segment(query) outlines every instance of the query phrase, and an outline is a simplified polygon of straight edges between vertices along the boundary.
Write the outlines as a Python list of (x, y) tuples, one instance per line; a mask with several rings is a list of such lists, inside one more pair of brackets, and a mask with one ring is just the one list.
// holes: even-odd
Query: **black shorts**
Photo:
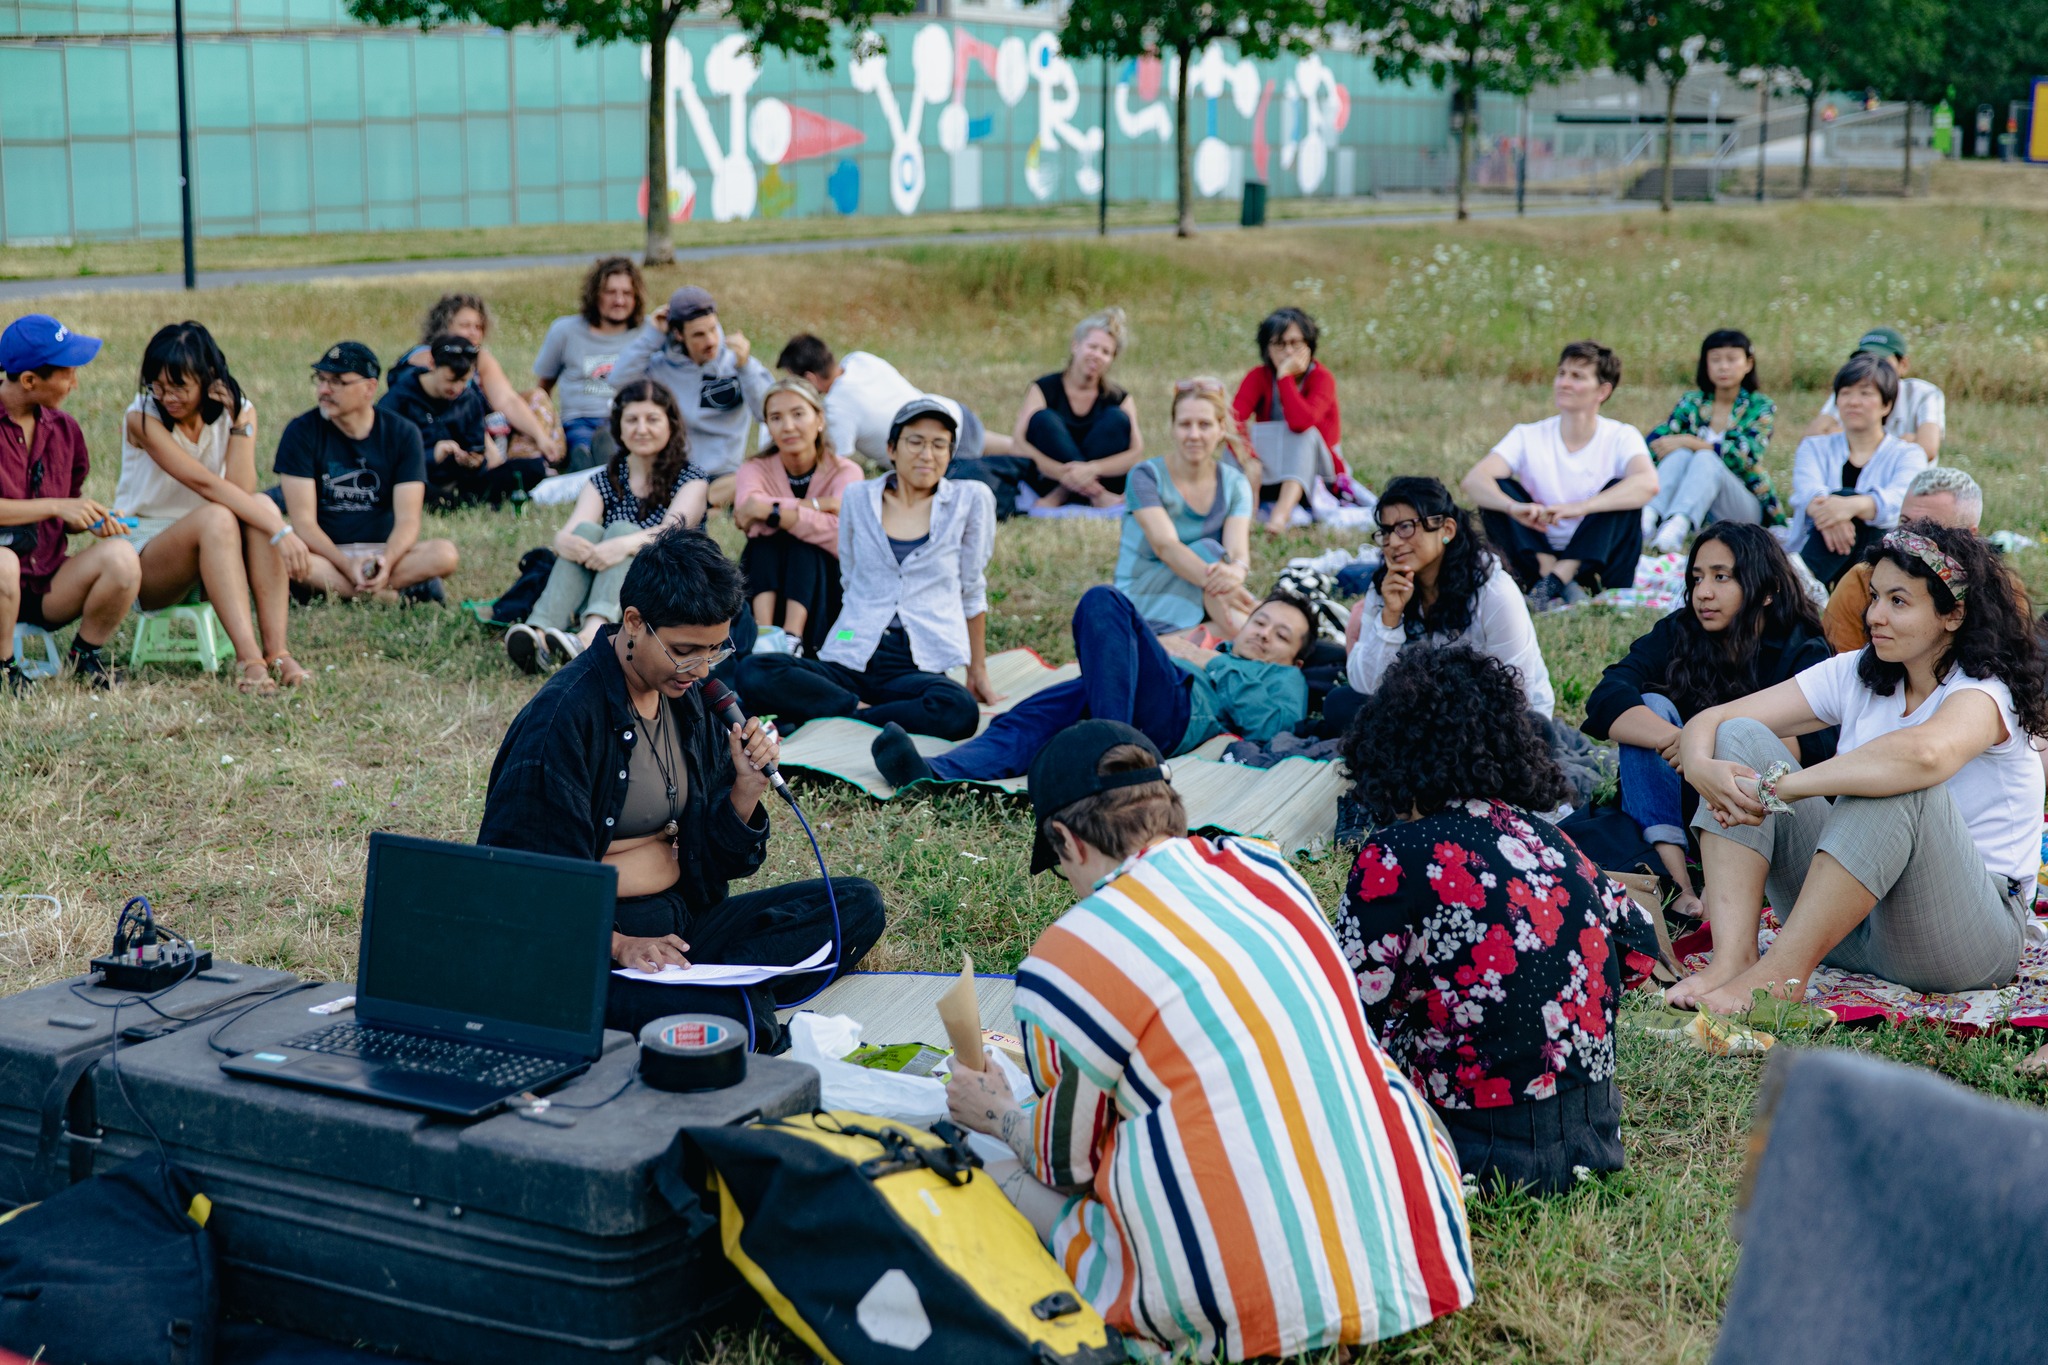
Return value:
[(69, 622), (53, 622), (43, 613), (46, 594), (33, 591), (24, 586), (21, 595), (21, 603), (17, 617), (18, 624), (49, 630), (54, 630)]

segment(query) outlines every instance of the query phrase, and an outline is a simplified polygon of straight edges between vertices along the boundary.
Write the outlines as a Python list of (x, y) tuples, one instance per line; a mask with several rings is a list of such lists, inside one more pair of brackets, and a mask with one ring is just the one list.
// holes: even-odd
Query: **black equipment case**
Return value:
[(180, 1026), (162, 1015), (184, 1020), (206, 1014), (197, 1027), (206, 1032), (240, 1005), (293, 985), (298, 979), (288, 973), (217, 960), (214, 966), (153, 999), (153, 1009), (135, 1001), (137, 994), (90, 985), (98, 975), (74, 978), (0, 999), (0, 1210), (38, 1201), (90, 1173), (99, 1139), (91, 1114), (91, 1087), (84, 1083), (87, 1071), (110, 1051), (116, 1023), (124, 1033), (123, 1060), (131, 1047)]
[[(696, 1333), (751, 1303), (684, 1174), (680, 1129), (808, 1112), (820, 1098), (818, 1072), (800, 1063), (754, 1056), (742, 1083), (723, 1091), (686, 1095), (657, 1091), (634, 1078), (638, 1049), (628, 1034), (607, 1032), (605, 1054), (588, 1072), (549, 1095), (554, 1107), (535, 1117), (509, 1111), (472, 1123), (224, 1074), (204, 1029), (194, 1028), (120, 1052), (126, 1093), (210, 1201), (226, 1313), (340, 1342), (359, 1343), (449, 1365), (644, 1365), (650, 1355), (679, 1359)], [(220, 1045), (240, 1052), (288, 1039), (324, 1021), (306, 1008), (351, 992), (334, 983), (303, 991), (252, 1012), (221, 1034)], [(93, 1095), (107, 1167), (154, 1147), (105, 1066), (93, 1072)]]

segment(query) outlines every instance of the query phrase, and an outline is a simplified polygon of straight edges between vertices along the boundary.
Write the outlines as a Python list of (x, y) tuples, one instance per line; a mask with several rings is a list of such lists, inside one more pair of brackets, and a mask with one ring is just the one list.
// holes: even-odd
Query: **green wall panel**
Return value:
[(40, 47), (0, 47), (0, 142), (15, 143), (40, 139), (63, 139), (66, 135), (65, 107), (62, 96), (64, 88), (64, 52), (58, 48)]
[(137, 227), (133, 196), (134, 174), (132, 144), (125, 140), (120, 142), (82, 142), (73, 144), (70, 169), (74, 186), (93, 187), (78, 194), (74, 207), (74, 232), (85, 237), (131, 237)]
[(66, 52), (65, 76), (70, 132), (74, 138), (105, 137), (127, 138), (132, 131), (129, 96), (131, 87), (128, 49), (120, 46), (79, 46)]
[(191, 44), (188, 92), (192, 102), (194, 127), (245, 130), (252, 126), (250, 50), (247, 45), (211, 41)]
[(62, 147), (0, 147), (0, 200), (4, 200), (4, 215), (0, 215), (9, 239), (43, 240), (66, 237), (72, 233), (66, 158)]
[(364, 75), (361, 64), (361, 49), (356, 42), (336, 39), (323, 43), (311, 54), (309, 95), (312, 120), (354, 122), (363, 115)]

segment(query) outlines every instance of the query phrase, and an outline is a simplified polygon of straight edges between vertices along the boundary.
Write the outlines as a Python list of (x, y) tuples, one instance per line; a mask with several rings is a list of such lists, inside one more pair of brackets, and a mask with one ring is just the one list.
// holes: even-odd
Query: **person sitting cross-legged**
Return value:
[(1083, 595), (1072, 620), (1080, 678), (1042, 689), (996, 717), (982, 734), (953, 750), (925, 759), (901, 727), (884, 726), (870, 748), (878, 769), (894, 787), (927, 780), (991, 780), (1021, 775), (1053, 735), (1086, 716), (1134, 725), (1169, 757), (1187, 753), (1227, 729), (1260, 744), (1292, 730), (1307, 714), (1309, 695), (1301, 664), (1316, 641), (1313, 608), (1298, 598), (1277, 594), (1256, 605), (1233, 636), (1212, 651), (1177, 636), (1154, 635), (1132, 601), (1113, 588), (1098, 585)]
[[(1983, 515), (1983, 490), (1969, 473), (1950, 464), (1923, 468), (1907, 486), (1900, 508), (1900, 521), (1930, 520), (1942, 525), (1977, 531)], [(1837, 582), (1821, 615), (1822, 627), (1829, 644), (1837, 653), (1858, 650), (1869, 644), (1869, 633), (1863, 617), (1870, 603), (1871, 566), (1863, 561), (1851, 565)]]
[(955, 1122), (1004, 1141), (1015, 1155), (986, 1171), (1037, 1230), (1080, 1292), (1121, 1335), (1134, 1359), (1226, 1361), (1291, 1357), (1396, 1337), (1471, 1303), (1475, 1288), (1469, 1234), (1456, 1160), (1415, 1091), (1374, 1040), (1317, 899), (1283, 857), (1255, 841), (1192, 837), (1159, 748), (1129, 726), (1093, 719), (1061, 732), (1032, 765), (1033, 873), (1056, 867), (1078, 901), (1040, 935), (1017, 970), (1016, 1012), (1023, 1034), (1032, 1092), (1019, 1097), (1000, 1073), (953, 1065), (947, 1099)]
[(546, 682), (513, 720), (492, 767), (477, 843), (604, 863), (619, 873), (611, 957), (619, 967), (651, 972), (692, 962), (785, 965), (805, 961), (823, 945), (832, 949), (827, 967), (736, 990), (609, 976), (606, 1026), (631, 1033), (660, 1016), (697, 1011), (744, 1019), (757, 1050), (777, 1051), (784, 1037), (775, 1012), (856, 967), (885, 929), (885, 908), (876, 886), (845, 874), (732, 895), (729, 884), (762, 868), (770, 835), (767, 768), (779, 754), (775, 730), (756, 719), (728, 726), (706, 705), (701, 684), (731, 652), (730, 628), (744, 604), (740, 571), (703, 532), (672, 525), (636, 554), (619, 593), (623, 618)]
[(611, 404), (611, 459), (581, 488), (567, 523), (554, 540), (556, 558), (543, 591), (524, 621), (510, 626), (505, 634), (508, 657), (525, 672), (534, 673), (562, 665), (582, 652), (603, 626), (620, 620), (619, 593), (634, 557), (668, 525), (701, 526), (706, 514), (706, 477), (690, 463), (681, 415), (673, 397), (658, 382), (642, 379), (618, 387)]
[(1631, 587), (1642, 547), (1641, 508), (1657, 494), (1660, 480), (1642, 436), (1635, 428), (1599, 414), (1621, 380), (1621, 362), (1613, 351), (1593, 340), (1570, 342), (1560, 354), (1553, 386), (1557, 416), (1517, 426), (1463, 477), (1462, 488), (1480, 510), (1488, 538), (1500, 549), (1513, 576), (1527, 589), (1531, 611), (1543, 612), (1584, 601), (1590, 592)]
[(439, 510), (488, 501), (493, 508), (538, 484), (549, 473), (543, 457), (507, 458), (505, 448), (486, 434), (487, 407), (482, 391), (472, 380), (479, 353), (475, 344), (458, 334), (445, 333), (430, 339), (431, 368), (399, 365), (378, 407), (412, 422), (420, 431), (427, 462), (430, 501)]
[[(1756, 990), (1801, 1000), (1820, 964), (1878, 977), (1924, 993), (2001, 988), (2014, 980), (2032, 916), (2041, 847), (2044, 774), (2035, 743), (2048, 735), (2048, 660), (2012, 579), (1988, 543), (1971, 532), (1920, 520), (1893, 529), (1871, 551), (1870, 643), (1748, 697), (1708, 708), (1689, 720), (1680, 738), (1680, 762), (1701, 803), (1696, 817), (1714, 951), (1712, 965), (1667, 989), (1670, 1003), (1727, 1014), (1747, 1009)], [(1802, 767), (1787, 741), (1832, 724), (1841, 730), (1836, 757)], [(1758, 957), (1758, 927), (1766, 896), (1783, 924), (1769, 951)]]
[(1646, 912), (1548, 821), (1535, 814), (1565, 800), (1567, 782), (1522, 702), (1522, 681), (1514, 669), (1465, 645), (1409, 650), (1387, 670), (1379, 706), (1362, 712), (1344, 739), (1345, 764), (1377, 828), (1356, 859), (1336, 921), (1336, 934), (1380, 1041), (1450, 1128), (1466, 1178), (1553, 1193), (1573, 1187), (1579, 1170), (1611, 1171), (1623, 1168), (1614, 1032), (1626, 953), (1653, 964), (1657, 938)]
[(451, 540), (420, 540), (427, 468), (419, 429), (407, 419), (375, 406), (378, 362), (366, 345), (346, 340), (329, 348), (312, 366), (317, 406), (291, 420), (280, 437), (273, 466), (281, 485), (270, 492), (311, 552), (306, 569), (293, 573), (293, 582), (306, 591), (347, 599), (366, 596), (382, 601), (445, 601), (441, 580), (455, 572), (460, 558)]

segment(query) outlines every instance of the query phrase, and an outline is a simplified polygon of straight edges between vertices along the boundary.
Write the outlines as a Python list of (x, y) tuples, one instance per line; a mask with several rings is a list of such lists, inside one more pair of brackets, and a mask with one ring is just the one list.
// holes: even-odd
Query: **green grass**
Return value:
[[(1870, 322), (1900, 324), (1950, 399), (1950, 457), (1987, 484), (1989, 524), (2048, 539), (2037, 406), (2048, 394), (2048, 311), (2037, 263), (2048, 258), (2048, 214), (2019, 205), (1832, 205), (1366, 231), (1315, 227), (1272, 236), (880, 251), (842, 257), (721, 261), (692, 272), (766, 352), (799, 328), (892, 357), (916, 380), (973, 401), (1000, 429), (1029, 380), (1058, 362), (1071, 321), (1106, 301), (1130, 307), (1136, 342), (1119, 369), (1156, 441), (1171, 379), (1198, 371), (1240, 374), (1258, 317), (1280, 302), (1302, 302), (1320, 317), (1346, 411), (1347, 456), (1372, 485), (1413, 470), (1454, 478), (1510, 424), (1548, 411), (1546, 375), (1560, 342), (1590, 332), (1621, 349), (1628, 373), (1610, 411), (1645, 427), (1660, 418), (1691, 371), (1698, 336), (1719, 324), (1749, 328), (1784, 421), (1771, 464), (1782, 477), (1826, 375)], [(80, 972), (127, 895), (145, 891), (180, 929), (234, 957), (335, 977), (352, 971), (366, 833), (380, 827), (457, 840), (474, 835), (490, 762), (505, 725), (532, 690), (482, 629), (456, 613), (360, 606), (294, 612), (292, 646), (317, 679), (299, 694), (263, 701), (187, 671), (152, 670), (112, 698), (54, 685), (0, 710), (0, 890), (51, 892), (64, 904), (58, 921), (0, 945), (0, 990)], [(1482, 1292), (1473, 1310), (1366, 1355), (1368, 1360), (1703, 1362), (1738, 1251), (1726, 1234), (1759, 1063), (1707, 1057), (1627, 1036), (1620, 1051), (1629, 1170), (1557, 1200), (1483, 1200), (1473, 1211)], [(1027, 878), (1026, 826), (1011, 806), (980, 796), (889, 807), (814, 786), (806, 799), (832, 867), (880, 882), (893, 912), (875, 967), (943, 968), (965, 947), (991, 969), (1012, 966), (1066, 902), (1052, 880)], [(304, 367), (332, 338), (357, 335), (388, 355), (405, 343), (437, 284), (241, 289), (184, 300), (119, 295), (61, 301), (60, 317), (111, 342), (72, 404), (98, 455), (93, 490), (112, 492), (118, 411), (129, 401), (140, 346), (155, 325), (194, 310), (215, 329), (261, 409), (265, 448), (309, 398)], [(1078, 593), (1109, 575), (1114, 526), (1032, 522), (1003, 528), (991, 576), (992, 648), (1029, 645), (1055, 661), (1072, 656), (1065, 622)], [(1986, 1092), (2038, 1105), (2045, 1091), (2014, 1072), (2026, 1042), (1878, 1028), (1828, 1040), (1941, 1071)], [(1575, 718), (1594, 679), (1648, 620), (1597, 608), (1538, 621), (1564, 711)], [(511, 578), (518, 553), (552, 535), (556, 518), (467, 513), (435, 520), (465, 555), (457, 595), (493, 597)], [(573, 270), (485, 276), (507, 367), (528, 362), (549, 319), (571, 305)], [(1256, 543), (1257, 576), (1337, 538), (1311, 533)], [(762, 882), (804, 877), (810, 853), (788, 831), (775, 837)], [(788, 1353), (772, 1333), (728, 1339), (726, 1361), (778, 1360)], [(2048, 593), (2048, 554), (2033, 549), (2014, 560), (2038, 598)], [(1330, 858), (1302, 869), (1329, 905), (1346, 868)]]

